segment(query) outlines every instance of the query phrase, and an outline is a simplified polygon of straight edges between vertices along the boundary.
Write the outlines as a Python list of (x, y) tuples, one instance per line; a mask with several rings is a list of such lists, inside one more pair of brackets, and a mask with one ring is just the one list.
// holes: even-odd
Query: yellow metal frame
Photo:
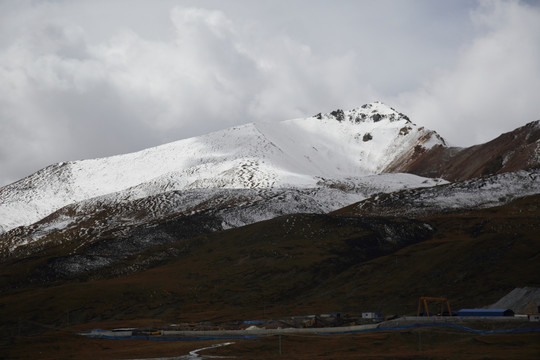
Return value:
[(425, 315), (430, 316), (429, 308), (428, 305), (428, 301), (433, 301), (442, 303), (441, 304), (441, 309), (440, 313), (443, 314), (444, 310), (444, 305), (446, 304), (448, 311), (449, 316), (452, 316), (452, 314), (449, 302), (447, 298), (439, 297), (420, 297), (418, 303), (418, 307), (417, 316), (421, 316), (420, 315), (422, 309), (422, 305), (423, 305), (425, 310)]

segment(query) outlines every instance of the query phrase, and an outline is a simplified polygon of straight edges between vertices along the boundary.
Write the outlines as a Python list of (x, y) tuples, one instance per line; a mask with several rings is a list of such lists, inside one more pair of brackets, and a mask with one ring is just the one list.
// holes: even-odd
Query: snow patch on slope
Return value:
[(427, 188), (409, 190), (378, 196), (359, 203), (354, 207), (357, 211), (389, 216), (402, 216), (405, 208), (408, 216), (420, 216), (432, 213), (475, 208), (484, 208), (502, 205), (521, 197), (540, 194), (540, 169), (527, 170), (510, 173), (505, 173), (492, 176)]

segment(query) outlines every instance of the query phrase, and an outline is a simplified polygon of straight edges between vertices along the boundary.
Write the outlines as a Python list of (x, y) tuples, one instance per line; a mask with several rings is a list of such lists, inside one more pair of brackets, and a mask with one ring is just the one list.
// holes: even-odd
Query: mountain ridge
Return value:
[(459, 181), (487, 175), (528, 169), (540, 166), (540, 120), (536, 120), (514, 130), (503, 134), (488, 142), (468, 147), (449, 147), (437, 145), (425, 150), (415, 158), (406, 158), (398, 159), (388, 167), (389, 172), (407, 172), (428, 177), (441, 177), (450, 181)]

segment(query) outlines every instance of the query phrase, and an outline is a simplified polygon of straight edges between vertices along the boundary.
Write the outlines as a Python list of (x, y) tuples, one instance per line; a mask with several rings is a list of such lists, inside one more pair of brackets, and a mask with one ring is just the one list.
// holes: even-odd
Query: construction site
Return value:
[[(119, 328), (110, 330), (96, 329), (79, 333), (88, 337), (110, 339), (127, 339), (152, 340), (158, 338), (164, 340), (204, 339), (209, 340), (232, 339), (250, 339), (258, 336), (300, 334), (309, 334), (328, 335), (362, 333), (376, 331), (398, 331), (412, 328), (439, 327), (452, 328), (478, 334), (540, 332), (540, 289), (526, 289), (516, 289), (494, 305), (508, 303), (513, 298), (515, 307), (527, 301), (527, 305), (516, 311), (510, 308), (490, 308), (452, 310), (449, 299), (442, 297), (419, 297), (416, 316), (383, 315), (378, 312), (364, 312), (354, 315), (337, 312), (299, 316), (292, 316), (287, 318), (263, 320), (240, 320), (218, 323), (207, 321), (195, 323), (185, 323), (171, 324), (160, 327), (130, 328)], [(514, 300), (519, 296), (519, 303)]]
[(417, 309), (409, 309), (408, 315), (383, 314), (377, 311), (366, 311), (356, 314), (334, 312), (267, 319), (165, 323), (152, 320), (124, 321), (103, 323), (107, 328), (94, 327), (90, 329), (82, 325), (60, 329), (50, 327), (41, 330), (38, 336), (24, 336), (34, 332), (41, 324), (20, 322), (18, 342), (23, 352), (10, 354), (15, 358), (28, 359), (35, 358), (38, 354), (51, 351), (50, 347), (54, 345), (56, 358), (70, 358), (76, 349), (78, 359), (135, 359), (189, 359), (223, 357), (243, 359), (263, 358), (268, 359), (292, 358), (297, 359), (329, 358), (356, 359), (359, 353), (370, 359), (487, 359), (537, 359), (540, 352), (540, 316), (538, 307), (540, 303), (540, 288), (517, 288), (492, 305), (476, 309), (453, 309), (449, 298), (425, 296), (417, 298)]

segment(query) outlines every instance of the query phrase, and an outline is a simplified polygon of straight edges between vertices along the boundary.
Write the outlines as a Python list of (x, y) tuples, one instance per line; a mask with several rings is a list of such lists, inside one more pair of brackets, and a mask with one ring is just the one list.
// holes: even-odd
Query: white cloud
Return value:
[[(274, 36), (262, 42), (244, 29), (239, 31), (231, 20), (221, 11), (177, 7), (170, 10), (170, 23), (174, 36), (161, 40), (148, 40), (131, 28), (118, 31), (105, 41), (91, 43), (87, 30), (62, 18), (45, 19), (35, 15), (33, 25), (0, 52), (0, 67), (2, 102), (0, 113), (5, 130), (1, 136), (4, 161), (2, 167), (16, 173), (19, 168), (43, 166), (56, 161), (124, 152), (148, 146), (153, 142), (165, 142), (249, 121), (286, 119), (327, 108), (329, 102), (338, 102), (344, 93), (358, 95), (359, 86), (351, 82), (347, 91), (343, 86), (350, 78), (354, 60), (350, 55), (319, 57), (312, 54), (309, 47), (285, 35)], [(28, 162), (21, 157), (32, 147), (36, 158)], [(43, 5), (34, 12), (41, 11), (43, 16), (51, 14), (52, 10)], [(13, 180), (5, 175), (3, 182)]]
[(421, 88), (401, 95), (398, 100), (401, 109), (409, 114), (417, 122), (437, 130), (455, 144), (463, 146), (485, 142), (492, 139), (500, 134), (540, 118), (540, 104), (537, 97), (540, 92), (540, 8), (528, 6), (518, 2), (483, 1), (478, 9), (470, 14), (472, 21), (479, 29), (482, 35), (473, 39), (462, 48), (455, 66), (442, 71), (439, 75), (427, 81)]

